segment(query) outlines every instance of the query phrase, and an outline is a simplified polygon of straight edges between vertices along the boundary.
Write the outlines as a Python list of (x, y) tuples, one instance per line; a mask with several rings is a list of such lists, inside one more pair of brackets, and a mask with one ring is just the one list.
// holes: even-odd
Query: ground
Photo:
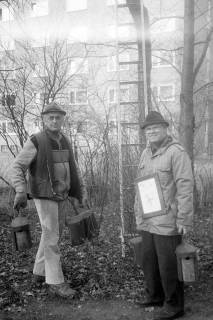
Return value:
[[(133, 258), (130, 248), (126, 246), (126, 256), (122, 259), (119, 236), (118, 215), (109, 208), (105, 211), (100, 237), (92, 242), (88, 242), (76, 247), (71, 247), (69, 230), (66, 230), (61, 242), (61, 247), (63, 259), (63, 269), (68, 282), (77, 290), (78, 294), (74, 300), (59, 299), (50, 295), (46, 285), (38, 286), (32, 283), (32, 268), (40, 234), (40, 227), (35, 213), (31, 212), (29, 216), (33, 245), (32, 249), (21, 252), (14, 250), (11, 234), (9, 217), (2, 211), (0, 215), (0, 248), (1, 252), (0, 265), (0, 320), (8, 319), (25, 320), (70, 320), (74, 319), (85, 320), (151, 320), (156, 310), (151, 309), (143, 310), (134, 302), (139, 298), (144, 296), (144, 281), (141, 269), (134, 264)], [(200, 249), (199, 274), (199, 280), (195, 283), (185, 287), (186, 314), (182, 319), (197, 320), (213, 320), (213, 251), (211, 210), (198, 210), (195, 216), (194, 232), (190, 234), (187, 240)]]

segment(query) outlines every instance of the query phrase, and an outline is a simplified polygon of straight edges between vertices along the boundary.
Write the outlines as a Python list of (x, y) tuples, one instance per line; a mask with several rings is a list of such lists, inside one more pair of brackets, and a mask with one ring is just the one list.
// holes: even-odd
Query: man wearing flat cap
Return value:
[[(58, 245), (59, 238), (65, 221), (65, 213), (67, 206), (68, 196), (82, 202), (82, 186), (74, 158), (72, 147), (69, 140), (61, 131), (66, 113), (57, 103), (53, 102), (44, 107), (42, 114), (44, 126), (44, 130), (34, 135), (29, 138), (21, 151), (13, 162), (10, 173), (12, 184), (15, 189), (16, 193), (14, 201), (14, 208), (18, 210), (27, 205), (27, 192), (34, 200), (35, 204), (41, 224), (42, 232), (40, 243), (36, 257), (33, 272), (34, 276), (37, 281), (46, 281), (51, 292), (63, 297), (73, 297), (75, 293), (64, 280), (60, 259), (60, 253)], [(29, 177), (27, 186), (26, 179), (26, 171)]]
[(142, 214), (142, 204), (140, 201), (138, 192), (136, 192), (135, 203), (134, 207), (135, 211), (137, 228), (141, 233), (142, 237), (142, 267), (144, 274), (146, 285), (146, 299), (138, 302), (142, 307), (152, 307), (159, 306), (163, 307), (156, 316), (154, 320), (167, 320), (176, 319), (182, 317), (184, 313), (184, 292), (183, 283), (178, 280), (177, 263), (175, 251), (177, 246), (182, 242), (182, 236), (192, 227), (193, 205), (193, 177), (190, 159), (184, 148), (167, 133), (167, 128), (169, 124), (159, 112), (151, 111), (147, 116), (142, 124), (142, 128), (145, 132), (147, 142), (147, 146), (141, 156), (138, 168), (137, 177), (145, 177), (149, 175), (157, 174), (164, 201), (165, 211), (153, 216)]

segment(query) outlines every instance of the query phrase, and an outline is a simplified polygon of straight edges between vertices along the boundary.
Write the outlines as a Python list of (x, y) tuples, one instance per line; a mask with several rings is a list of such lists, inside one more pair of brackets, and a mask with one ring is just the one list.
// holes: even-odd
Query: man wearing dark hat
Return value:
[(184, 292), (183, 283), (178, 280), (177, 265), (175, 250), (177, 246), (181, 243), (182, 237), (192, 226), (193, 206), (193, 177), (190, 159), (182, 146), (170, 136), (167, 133), (167, 128), (169, 124), (159, 112), (151, 111), (147, 116), (142, 126), (145, 132), (147, 143), (147, 147), (142, 153), (138, 168), (137, 177), (144, 177), (148, 175), (157, 174), (162, 192), (165, 206), (165, 210), (156, 216), (147, 215), (147, 217), (142, 216), (142, 208), (138, 192), (136, 192), (135, 205), (135, 211), (137, 227), (142, 235), (142, 266), (146, 283), (146, 299), (138, 303), (143, 307), (164, 306), (156, 316), (155, 320), (167, 320), (176, 319), (182, 317), (184, 313)]
[[(36, 257), (33, 272), (36, 279), (47, 283), (51, 292), (63, 297), (73, 297), (75, 293), (64, 280), (60, 259), (60, 253), (58, 245), (59, 238), (65, 221), (65, 213), (67, 206), (68, 196), (75, 198), (82, 202), (82, 188), (79, 179), (78, 171), (75, 162), (71, 144), (61, 131), (66, 112), (57, 104), (53, 102), (43, 108), (42, 116), (44, 125), (44, 130), (30, 137), (19, 154), (14, 161), (11, 168), (11, 180), (16, 192), (14, 203), (14, 208), (18, 210), (27, 205), (27, 192), (34, 200), (41, 224), (42, 232), (40, 243)], [(26, 178), (26, 171), (29, 177), (27, 187)]]

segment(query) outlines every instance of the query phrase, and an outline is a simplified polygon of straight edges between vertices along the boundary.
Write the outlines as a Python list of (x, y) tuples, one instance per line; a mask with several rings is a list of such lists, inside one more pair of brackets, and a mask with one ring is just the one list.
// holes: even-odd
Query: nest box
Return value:
[(32, 246), (32, 244), (30, 232), (30, 228), (29, 224), (28, 219), (24, 217), (19, 216), (15, 218), (14, 218), (11, 223), (11, 228), (14, 245), (15, 249), (20, 251), (31, 248)]
[(185, 282), (190, 283), (196, 281), (198, 278), (198, 248), (185, 242), (182, 242), (181, 244), (177, 246), (176, 251), (177, 260), (178, 272), (178, 276), (179, 280)]

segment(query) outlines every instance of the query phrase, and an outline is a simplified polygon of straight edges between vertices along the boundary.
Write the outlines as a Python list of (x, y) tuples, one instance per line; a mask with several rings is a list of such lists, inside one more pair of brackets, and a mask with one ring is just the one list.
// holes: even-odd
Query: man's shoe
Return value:
[(170, 311), (165, 309), (161, 311), (154, 317), (154, 320), (172, 320), (177, 319), (183, 316), (184, 314), (184, 310), (176, 311)]
[(63, 298), (74, 298), (76, 291), (70, 288), (70, 286), (66, 283), (63, 283), (59, 284), (51, 284), (49, 285), (49, 289), (50, 293), (54, 294)]
[(164, 303), (162, 300), (155, 300), (145, 299), (147, 300), (142, 300), (136, 301), (136, 305), (137, 303), (140, 307), (144, 308), (153, 307), (162, 307)]

